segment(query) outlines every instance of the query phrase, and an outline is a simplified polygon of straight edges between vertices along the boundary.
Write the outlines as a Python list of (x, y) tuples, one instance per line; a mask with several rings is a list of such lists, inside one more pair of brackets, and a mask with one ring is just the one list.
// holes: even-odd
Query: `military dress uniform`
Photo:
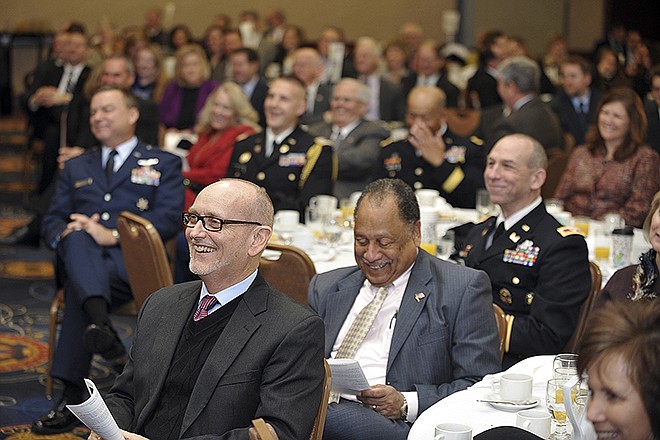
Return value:
[(275, 145), (269, 158), (265, 154), (265, 131), (240, 140), (235, 145), (231, 160), (228, 175), (253, 182), (263, 187), (272, 199), (275, 210), (296, 210), (303, 213), (311, 197), (318, 194), (332, 194), (337, 172), (337, 164), (330, 141), (319, 137), (315, 138), (298, 125), (291, 134), (284, 139), (280, 145)]
[(522, 219), (503, 233), (486, 249), (487, 239), (495, 227), (496, 217), (491, 217), (474, 227), (467, 236), (466, 246), (461, 253), (467, 266), (485, 271), (490, 276), (494, 303), (498, 304), (507, 314), (508, 325), (504, 366), (509, 366), (524, 358), (540, 354), (553, 354), (561, 352), (571, 337), (577, 324), (581, 305), (587, 297), (591, 284), (587, 245), (580, 232), (570, 227), (562, 227), (546, 210), (542, 202)]
[(123, 211), (129, 211), (144, 217), (153, 224), (164, 240), (172, 238), (181, 228), (181, 212), (183, 208), (184, 188), (182, 182), (180, 158), (139, 142), (121, 166), (109, 180), (102, 165), (102, 153), (100, 148), (94, 147), (67, 162), (58, 179), (56, 193), (49, 210), (42, 223), (42, 235), (46, 243), (56, 250), (58, 260), (63, 266), (65, 301), (65, 313), (51, 372), (53, 376), (83, 386), (83, 378), (89, 374), (91, 356), (82, 346), (82, 335), (90, 322), (81, 305), (90, 297), (101, 296), (111, 305), (116, 306), (131, 298), (128, 277), (120, 246), (101, 246), (84, 230), (71, 232), (62, 238), (71, 213), (79, 213), (89, 216), (99, 213), (99, 224), (114, 230), (119, 214)]
[(482, 140), (475, 136), (468, 138), (457, 136), (448, 130), (442, 135), (446, 146), (445, 159), (439, 167), (435, 167), (426, 161), (410, 142), (406, 139), (397, 141), (391, 137), (382, 142), (380, 160), (382, 164), (380, 177), (400, 178), (410, 185), (415, 189), (426, 188), (436, 189), (453, 207), (470, 208), (475, 208), (476, 190), (484, 187), (483, 174), (485, 166), (485, 153)]

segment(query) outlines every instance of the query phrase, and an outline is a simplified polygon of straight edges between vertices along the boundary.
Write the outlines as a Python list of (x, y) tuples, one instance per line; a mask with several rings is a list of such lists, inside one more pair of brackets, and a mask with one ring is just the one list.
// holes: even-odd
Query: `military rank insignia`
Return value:
[(505, 250), (503, 257), (503, 262), (517, 264), (530, 267), (534, 265), (537, 259), (540, 249), (537, 245), (536, 247), (531, 240), (525, 240), (517, 246), (514, 250), (510, 249)]

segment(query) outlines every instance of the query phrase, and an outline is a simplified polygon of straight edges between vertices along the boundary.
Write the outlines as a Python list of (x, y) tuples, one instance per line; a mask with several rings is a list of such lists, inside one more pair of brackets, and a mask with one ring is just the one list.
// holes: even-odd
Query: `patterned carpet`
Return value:
[[(55, 293), (55, 286), (53, 278), (53, 253), (45, 248), (0, 245), (0, 439), (24, 440), (31, 439), (74, 439), (87, 438), (90, 431), (83, 427), (77, 428), (71, 433), (43, 436), (32, 434), (29, 429), (32, 421), (48, 412), (58, 397), (61, 389), (56, 385), (52, 402), (46, 398), (44, 384), (47, 371), (49, 308)], [(3, 118), (0, 122), (0, 236), (9, 235), (15, 228), (26, 224), (30, 219), (29, 206), (34, 181), (35, 167), (31, 160), (26, 160), (25, 150), (24, 121), (20, 118)], [(101, 359), (94, 359), (90, 375), (101, 391), (107, 390), (114, 380), (114, 375)], [(134, 316), (113, 316), (113, 322), (118, 332), (128, 346), (133, 333)]]

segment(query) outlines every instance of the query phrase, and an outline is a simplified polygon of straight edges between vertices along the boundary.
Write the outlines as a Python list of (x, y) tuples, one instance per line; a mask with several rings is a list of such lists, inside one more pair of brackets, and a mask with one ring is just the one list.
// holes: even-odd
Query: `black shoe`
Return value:
[(67, 402), (63, 397), (50, 412), (33, 423), (31, 429), (33, 433), (40, 434), (56, 434), (68, 432), (80, 425), (79, 419), (70, 411), (66, 407)]
[(112, 327), (107, 325), (102, 325), (90, 324), (86, 329), (83, 338), (84, 348), (90, 353), (100, 354), (106, 360), (113, 362), (125, 360), (126, 356), (126, 350), (118, 336)]
[(8, 236), (0, 238), (0, 244), (5, 245), (25, 245), (35, 247), (40, 247), (40, 240), (39, 235), (33, 233), (28, 226), (23, 226), (16, 229)]

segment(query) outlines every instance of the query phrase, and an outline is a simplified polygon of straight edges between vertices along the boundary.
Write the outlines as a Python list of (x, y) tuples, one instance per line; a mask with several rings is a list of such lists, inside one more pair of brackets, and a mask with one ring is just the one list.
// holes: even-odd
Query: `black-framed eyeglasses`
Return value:
[(183, 225), (189, 228), (194, 228), (200, 220), (205, 230), (212, 232), (218, 232), (222, 230), (224, 225), (239, 224), (246, 224), (262, 226), (262, 224), (258, 222), (235, 220), (229, 220), (211, 216), (202, 216), (188, 212), (183, 212), (182, 217)]

